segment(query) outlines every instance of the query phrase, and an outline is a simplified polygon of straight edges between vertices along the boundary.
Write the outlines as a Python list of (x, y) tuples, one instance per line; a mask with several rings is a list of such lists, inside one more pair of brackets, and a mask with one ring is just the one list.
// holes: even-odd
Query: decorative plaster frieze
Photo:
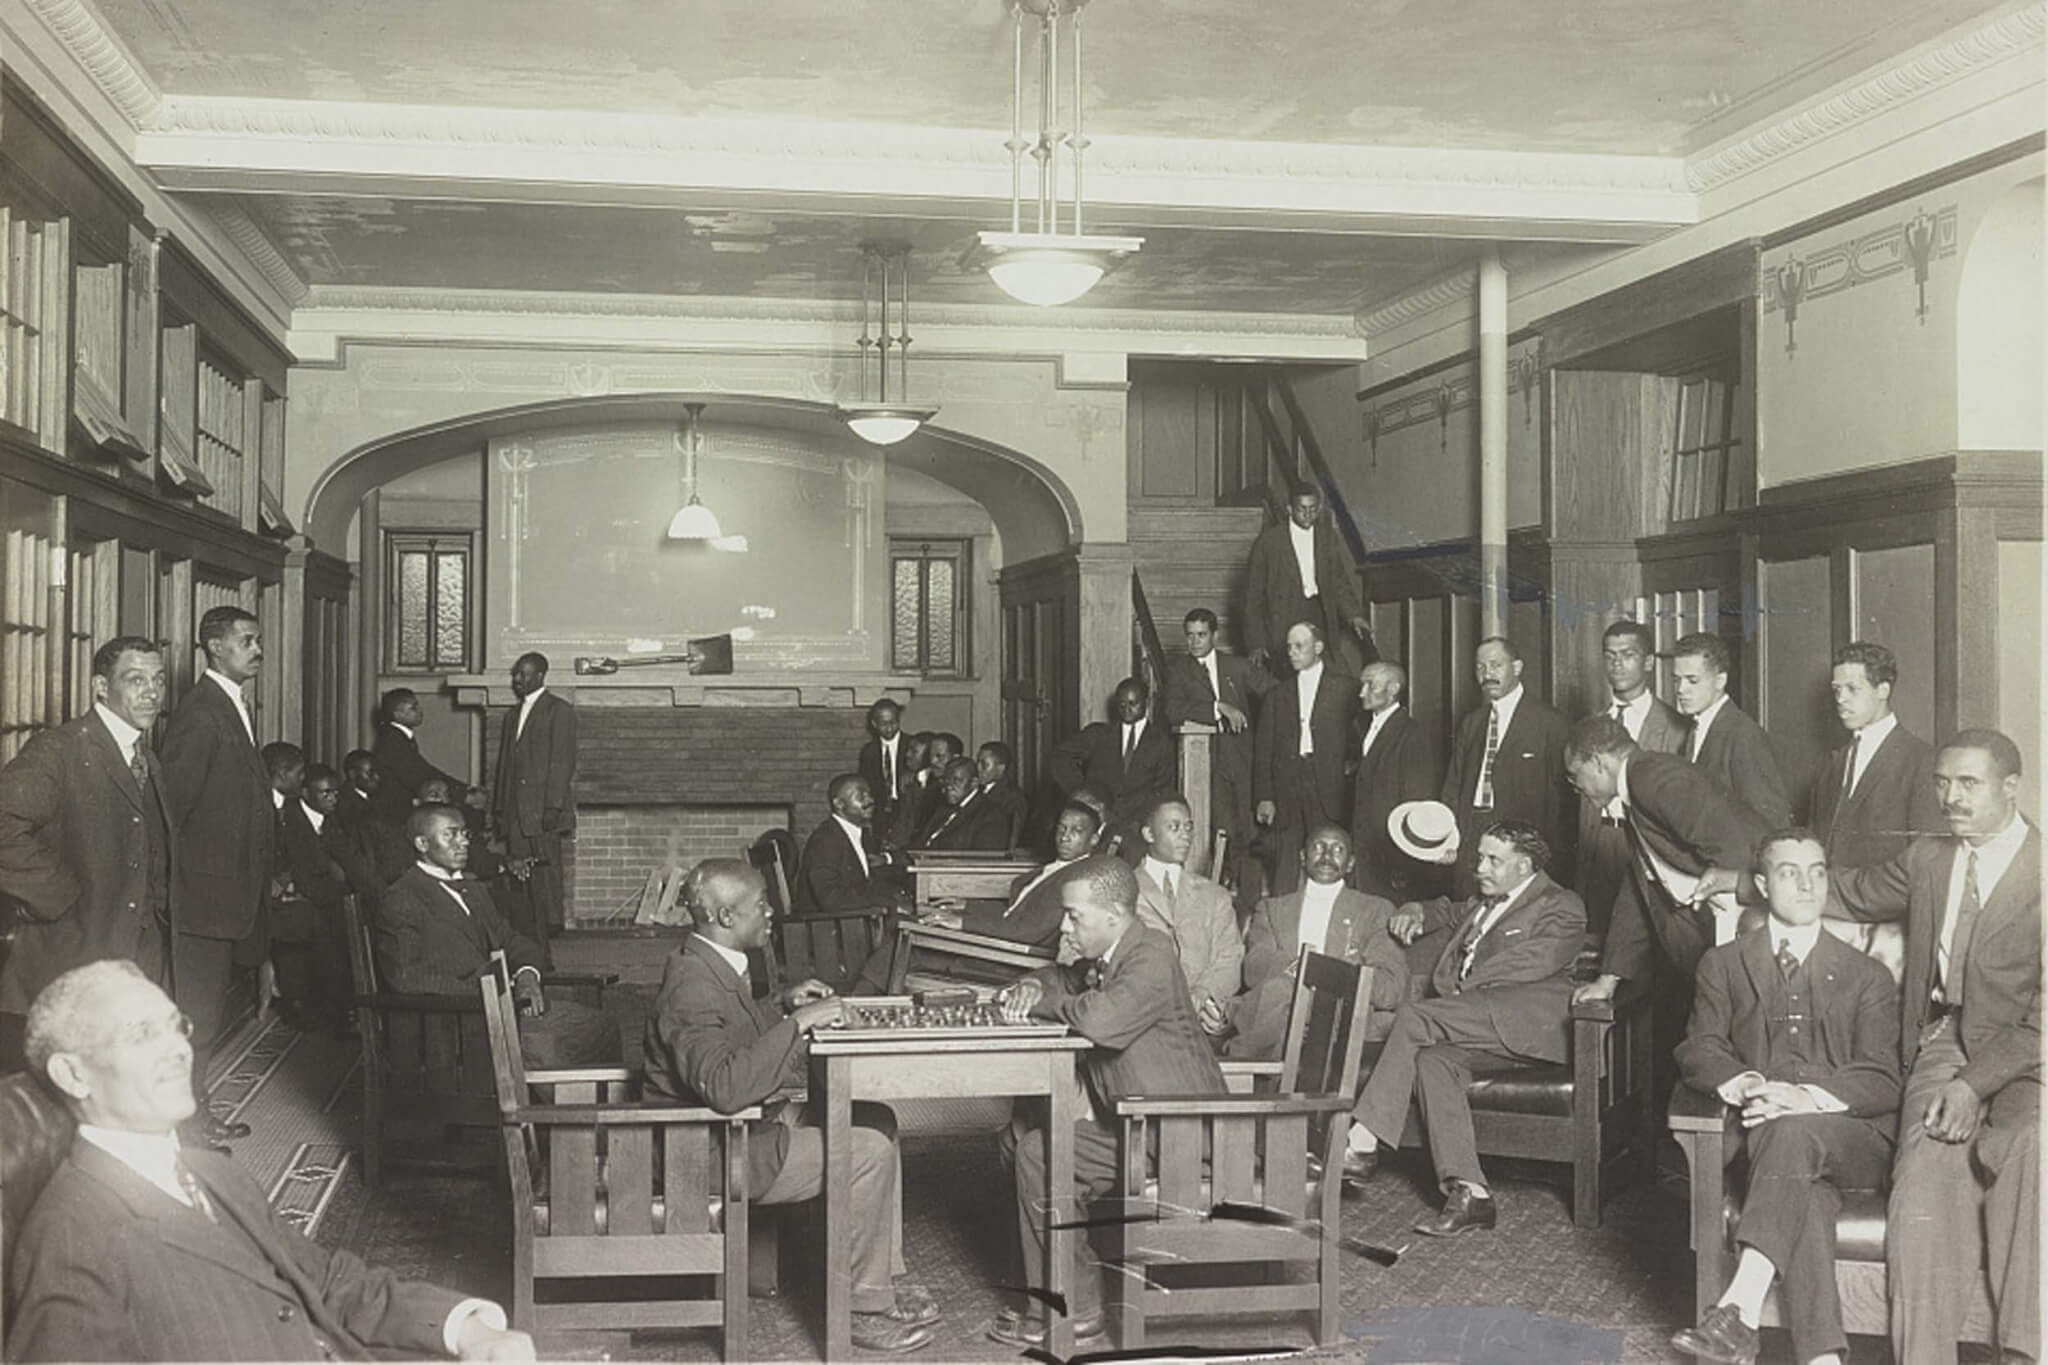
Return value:
[(1771, 162), (1931, 92), (1955, 84), (1987, 66), (2041, 47), (2048, 28), (2048, 4), (2035, 3), (1899, 64), (1727, 144), (1687, 160), (1686, 181), (1692, 190), (1703, 193), (1756, 170)]
[(87, 0), (23, 0), (26, 5), (79, 64), (101, 92), (136, 129), (147, 127), (153, 122), (164, 97), (130, 51)]
[(239, 206), (231, 202), (219, 202), (208, 206), (212, 217), (223, 233), (289, 305), (296, 306), (306, 298), (308, 287), (291, 263), (279, 250), (266, 231)]
[[(1925, 219), (1924, 260), (1951, 258), (1958, 252), (1958, 205), (1950, 204), (1928, 213), (1906, 216), (1840, 242), (1817, 248), (1791, 248), (1785, 264), (1796, 265), (1800, 285), (1797, 296), (1801, 305), (1916, 268), (1910, 232), (1916, 222)], [(1759, 296), (1764, 313), (1776, 312), (1785, 302), (1780, 272), (1767, 265), (1760, 273)]]
[(1466, 270), (1449, 275), (1385, 302), (1379, 303), (1358, 313), (1352, 321), (1353, 330), (1358, 336), (1369, 339), (1374, 335), (1469, 297), (1475, 289), (1476, 270)]

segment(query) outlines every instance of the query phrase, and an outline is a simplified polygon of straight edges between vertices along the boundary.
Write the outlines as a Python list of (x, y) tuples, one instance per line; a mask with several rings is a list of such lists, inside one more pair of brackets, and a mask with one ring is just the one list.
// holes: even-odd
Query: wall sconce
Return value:
[(1919, 211), (1904, 231), (1904, 241), (1913, 269), (1918, 293), (1917, 316), (1923, 326), (1928, 313), (1926, 288), (1937, 234), (1937, 221), (1935, 216), (1924, 211)]
[(1786, 353), (1791, 356), (1796, 350), (1795, 328), (1798, 306), (1804, 295), (1807, 284), (1807, 265), (1794, 257), (1777, 268), (1774, 277), (1787, 329)]

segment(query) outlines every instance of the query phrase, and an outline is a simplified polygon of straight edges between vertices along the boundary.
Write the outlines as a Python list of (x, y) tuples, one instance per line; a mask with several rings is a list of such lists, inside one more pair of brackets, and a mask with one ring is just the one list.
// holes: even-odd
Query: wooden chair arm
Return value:
[(1344, 1095), (1275, 1094), (1271, 1095), (1194, 1094), (1182, 1095), (1129, 1097), (1116, 1103), (1118, 1117), (1133, 1118), (1289, 1115), (1349, 1112), (1354, 1104), (1350, 1096)]
[(620, 976), (618, 972), (594, 972), (590, 973), (552, 973), (542, 976), (543, 987), (561, 987), (571, 989), (593, 988), (601, 991), (618, 983)]
[(1280, 1076), (1284, 1070), (1284, 1063), (1276, 1060), (1245, 1060), (1234, 1059), (1219, 1061), (1219, 1065), (1226, 1077), (1234, 1075), (1255, 1077)]
[(357, 1006), (380, 1010), (420, 1013), (451, 1014), (482, 1014), (483, 1008), (480, 998), (454, 995), (381, 993), (354, 996), (354, 1002)]
[(686, 1107), (647, 1103), (623, 1103), (602, 1105), (522, 1106), (503, 1111), (506, 1121), (531, 1124), (542, 1127), (583, 1127), (616, 1125), (712, 1124), (737, 1125), (762, 1119), (762, 1109), (754, 1106), (727, 1114), (703, 1107)]
[(891, 912), (891, 906), (874, 906), (835, 911), (796, 911), (779, 921), (779, 927), (785, 929), (808, 922), (827, 922), (883, 918)]
[(1611, 1022), (1619, 1016), (1647, 1010), (1650, 994), (1648, 983), (1625, 979), (1616, 989), (1614, 996), (1607, 1000), (1594, 1000), (1576, 1003), (1571, 1006), (1571, 1018), (1575, 1021)]
[(538, 1070), (529, 1070), (524, 1074), (528, 1085), (540, 1084), (557, 1085), (562, 1084), (632, 1082), (642, 1079), (639, 1071), (623, 1067), (585, 1067)]
[(1733, 1109), (1716, 1094), (1700, 1091), (1682, 1083), (1673, 1088), (1668, 1115), (1668, 1126), (1674, 1132), (1721, 1134)]

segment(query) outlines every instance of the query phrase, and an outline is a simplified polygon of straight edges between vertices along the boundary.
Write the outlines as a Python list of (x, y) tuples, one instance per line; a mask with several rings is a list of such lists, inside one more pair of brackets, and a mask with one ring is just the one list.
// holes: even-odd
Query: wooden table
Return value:
[(917, 904), (927, 905), (940, 898), (1008, 900), (1012, 883), (1019, 874), (1036, 873), (1043, 864), (1038, 860), (1012, 858), (991, 854), (938, 854), (919, 852), (909, 856)]
[[(855, 1099), (953, 1098), (985, 1096), (1044, 1097), (1048, 1181), (1046, 1286), (1056, 1294), (1067, 1295), (1072, 1263), (1074, 1176), (1072, 1133), (1075, 1113), (1074, 1057), (1092, 1044), (1073, 1034), (1009, 1036), (1009, 1029), (996, 1026), (904, 1035), (875, 1029), (821, 1030), (813, 1037), (810, 1053), (810, 1101), (822, 1108), (823, 1128), (826, 1286), (824, 1360), (837, 1362), (851, 1357), (851, 1271), (850, 1147), (851, 1107)], [(1067, 1315), (1053, 1314), (1048, 1349), (1063, 1358), (1072, 1351), (1071, 1321)]]

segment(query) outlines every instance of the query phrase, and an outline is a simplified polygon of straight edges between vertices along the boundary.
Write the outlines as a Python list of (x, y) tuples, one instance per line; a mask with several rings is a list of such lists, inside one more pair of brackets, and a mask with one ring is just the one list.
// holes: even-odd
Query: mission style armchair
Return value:
[(815, 977), (843, 994), (849, 993), (872, 952), (891, 950), (886, 940), (887, 911), (880, 907), (841, 911), (816, 911), (794, 914), (791, 888), (797, 867), (793, 840), (786, 830), (770, 830), (743, 853), (746, 859), (763, 877), (774, 914), (771, 948), (764, 963), (766, 983), (774, 990)]

